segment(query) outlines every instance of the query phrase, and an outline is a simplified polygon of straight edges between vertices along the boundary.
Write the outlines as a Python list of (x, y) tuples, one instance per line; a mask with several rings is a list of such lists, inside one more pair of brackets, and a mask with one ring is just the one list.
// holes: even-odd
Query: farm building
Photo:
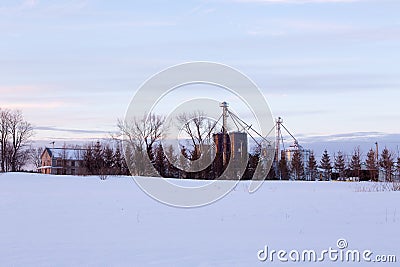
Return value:
[(84, 174), (85, 169), (83, 165), (84, 153), (84, 149), (76, 148), (48, 148), (46, 147), (43, 152), (41, 156), (41, 165), (38, 169), (41, 173), (45, 174), (66, 175), (80, 175)]

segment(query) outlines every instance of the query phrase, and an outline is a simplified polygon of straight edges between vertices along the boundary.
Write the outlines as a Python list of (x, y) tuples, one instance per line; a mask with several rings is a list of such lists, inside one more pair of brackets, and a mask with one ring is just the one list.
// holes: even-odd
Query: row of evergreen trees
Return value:
[(83, 162), (83, 166), (85, 169), (85, 174), (90, 175), (99, 175), (103, 180), (109, 175), (129, 175), (129, 170), (123, 155), (122, 154), (121, 147), (118, 145), (115, 146), (115, 150), (109, 143), (104, 145), (99, 142), (93, 143), (89, 143), (84, 146)]
[[(361, 150), (357, 147), (349, 158), (345, 157), (344, 153), (340, 151), (335, 154), (332, 159), (327, 150), (324, 151), (318, 165), (314, 153), (311, 152), (307, 162), (303, 162), (303, 156), (301, 151), (297, 150), (293, 153), (292, 160), (288, 163), (283, 153), (279, 162), (278, 169), (276, 176), (280, 179), (311, 180), (329, 180), (333, 179), (343, 180), (350, 177), (355, 177), (367, 180), (377, 181), (380, 171), (383, 173), (385, 181), (391, 182), (395, 177), (400, 175), (400, 156), (396, 160), (393, 153), (386, 148), (382, 152), (379, 158), (375, 151), (370, 148), (363, 162)], [(275, 176), (273, 172), (272, 177)]]

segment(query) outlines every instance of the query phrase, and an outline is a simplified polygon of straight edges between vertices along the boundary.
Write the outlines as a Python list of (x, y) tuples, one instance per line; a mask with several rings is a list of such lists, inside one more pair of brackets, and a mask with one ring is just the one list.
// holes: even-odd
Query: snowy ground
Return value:
[(397, 263), (352, 263), (348, 266), (398, 266), (400, 259), (400, 192), (359, 192), (362, 187), (368, 188), (370, 184), (335, 182), (265, 182), (259, 191), (251, 195), (246, 192), (247, 183), (243, 182), (229, 195), (216, 203), (202, 208), (188, 209), (173, 208), (156, 202), (141, 191), (130, 177), (114, 177), (104, 181), (94, 177), (51, 176), (27, 174), (1, 174), (0, 182), (0, 266), (276, 266), (344, 266), (348, 263), (330, 261), (309, 263), (269, 261), (262, 262), (257, 259), (257, 252), (268, 245), (269, 249), (302, 250), (307, 249), (319, 252), (330, 247), (337, 249), (336, 242), (340, 237), (348, 241), (348, 249), (369, 250), (376, 254), (397, 255)]

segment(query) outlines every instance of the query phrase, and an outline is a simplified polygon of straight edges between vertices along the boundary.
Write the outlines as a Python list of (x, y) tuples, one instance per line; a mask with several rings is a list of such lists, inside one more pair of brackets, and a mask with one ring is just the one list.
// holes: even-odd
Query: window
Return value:
[(71, 167), (75, 167), (75, 161), (71, 161)]

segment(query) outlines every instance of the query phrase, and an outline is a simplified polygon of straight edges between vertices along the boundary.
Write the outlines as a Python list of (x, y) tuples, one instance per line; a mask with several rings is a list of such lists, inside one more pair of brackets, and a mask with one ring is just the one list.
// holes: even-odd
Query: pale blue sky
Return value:
[[(114, 131), (116, 119), (122, 117), (136, 89), (150, 76), (169, 66), (193, 60), (221, 62), (240, 70), (254, 80), (263, 91), (275, 116), (282, 116), (295, 134), (303, 136), (347, 134), (355, 132), (379, 132), (391, 134), (400, 133), (400, 106), (400, 0), (271, 0), (159, 1), (107, 1), (85, 0), (53, 1), (40, 0), (8, 1), (2, 0), (0, 6), (0, 107), (21, 108), (27, 119), (39, 128), (37, 135), (38, 139), (77, 138), (102, 135), (102, 131)], [(54, 129), (78, 129), (82, 132), (54, 131)]]

